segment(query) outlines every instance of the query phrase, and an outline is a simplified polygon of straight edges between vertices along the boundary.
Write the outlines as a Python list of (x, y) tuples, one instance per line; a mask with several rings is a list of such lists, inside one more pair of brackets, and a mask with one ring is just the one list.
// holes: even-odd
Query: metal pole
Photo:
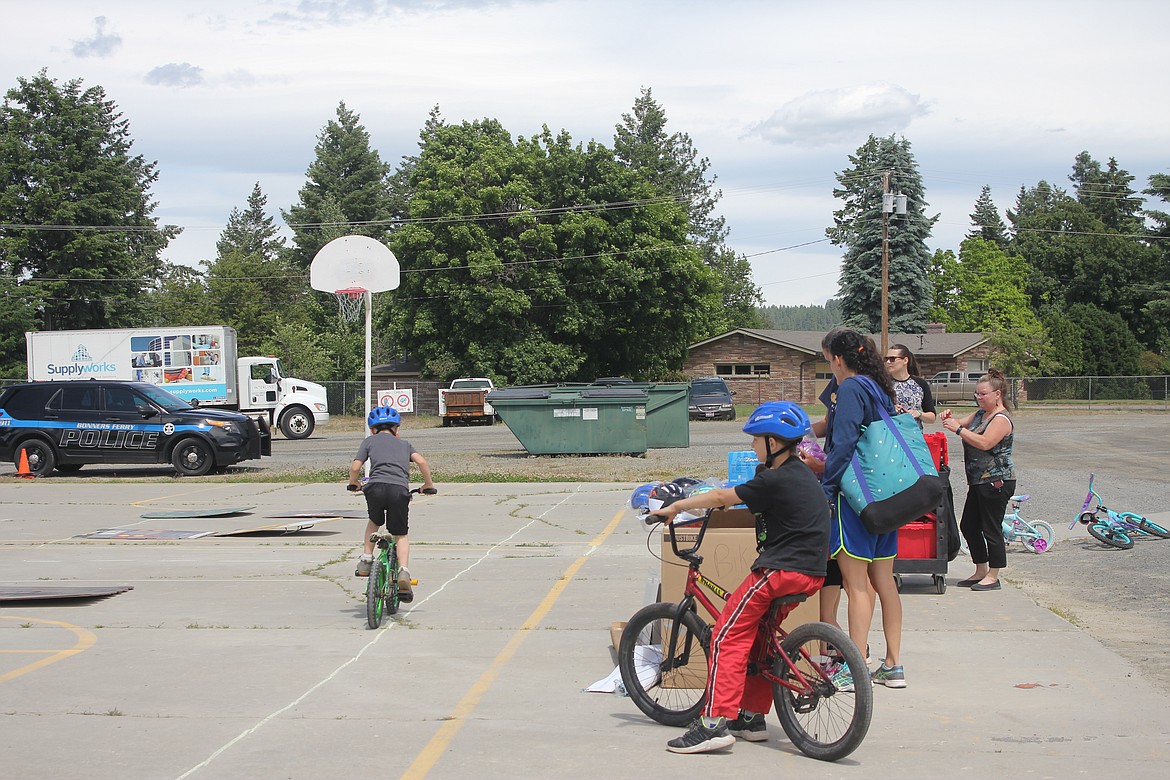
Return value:
[(889, 316), (888, 312), (889, 282), (888, 272), (889, 262), (889, 233), (888, 229), (889, 215), (887, 203), (890, 192), (890, 171), (883, 174), (882, 224), (882, 257), (881, 280), (881, 348), (883, 357), (887, 352), (889, 345), (888, 324)]
[[(365, 402), (365, 420), (368, 420), (372, 405), (371, 401), (372, 391), (372, 292), (367, 289), (364, 293), (365, 321), (364, 366), (365, 380), (364, 384)], [(370, 464), (367, 459), (364, 469), (365, 476), (369, 477)]]

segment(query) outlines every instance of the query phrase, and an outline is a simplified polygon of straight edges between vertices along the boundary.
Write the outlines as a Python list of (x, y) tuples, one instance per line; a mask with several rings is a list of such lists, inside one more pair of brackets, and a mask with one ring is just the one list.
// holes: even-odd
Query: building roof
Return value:
[[(918, 357), (957, 357), (985, 343), (989, 338), (983, 333), (942, 333), (920, 334), (896, 333), (890, 332), (889, 344), (900, 343), (906, 345)], [(817, 356), (821, 355), (821, 343), (825, 331), (801, 331), (752, 329), (740, 328), (691, 345), (689, 349), (717, 342), (734, 335), (739, 334), (764, 341), (799, 352)]]

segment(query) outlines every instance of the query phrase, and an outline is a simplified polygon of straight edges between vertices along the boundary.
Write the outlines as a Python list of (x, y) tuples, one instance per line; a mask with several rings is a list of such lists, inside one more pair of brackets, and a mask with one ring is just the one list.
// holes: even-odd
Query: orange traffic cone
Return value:
[(21, 477), (23, 479), (35, 479), (36, 475), (30, 469), (28, 460), (27, 451), (23, 448), (21, 448), (19, 463), (16, 476)]

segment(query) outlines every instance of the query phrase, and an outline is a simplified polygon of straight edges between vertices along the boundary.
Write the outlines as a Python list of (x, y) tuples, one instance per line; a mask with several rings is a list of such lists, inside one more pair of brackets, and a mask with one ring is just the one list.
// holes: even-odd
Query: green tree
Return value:
[(1068, 315), (1080, 326), (1082, 338), (1082, 365), (1084, 373), (1091, 376), (1134, 376), (1140, 372), (1141, 347), (1123, 318), (1117, 313), (1109, 312), (1090, 304), (1074, 304), (1068, 308)]
[(975, 210), (970, 216), (973, 229), (967, 233), (966, 238), (977, 238), (993, 242), (1002, 248), (1007, 248), (1009, 241), (1007, 227), (993, 201), (991, 197), (990, 186), (984, 185), (980, 195), (975, 204)]
[(643, 87), (631, 113), (625, 113), (615, 129), (613, 148), (616, 159), (642, 175), (665, 195), (676, 198), (686, 210), (689, 219), (688, 238), (699, 247), (705, 264), (714, 271), (722, 289), (724, 320), (711, 323), (711, 335), (732, 328), (761, 326), (755, 309), (763, 303), (762, 294), (754, 282), (750, 262), (725, 246), (728, 230), (725, 219), (714, 210), (723, 194), (715, 188), (716, 176), (708, 176), (711, 161), (705, 157), (700, 158), (689, 135), (681, 132), (667, 133), (667, 117), (664, 109), (653, 97), (651, 89)]
[(421, 152), (412, 176), (411, 222), (393, 236), (393, 249), (405, 269), (399, 289), (391, 294), (386, 323), (396, 347), (415, 356), (442, 379), (459, 374), (487, 375), (513, 384), (578, 379), (613, 374), (656, 378), (680, 367), (689, 347), (719, 310), (716, 280), (686, 239), (687, 213), (672, 202), (659, 199), (645, 178), (615, 161), (613, 153), (601, 144), (575, 145), (566, 132), (555, 136), (546, 128), (540, 136), (514, 140), (498, 121), (488, 119), (436, 128)]
[(925, 190), (908, 140), (893, 137), (878, 138), (872, 136), (849, 158), (851, 166), (836, 176), (841, 186), (832, 193), (843, 202), (842, 208), (834, 213), (835, 226), (825, 231), (831, 242), (844, 248), (840, 285), (840, 299), (846, 325), (875, 333), (881, 330), (882, 211), (883, 173), (890, 172), (890, 192), (907, 195), (908, 202), (907, 215), (891, 215), (889, 221), (888, 311), (890, 331), (919, 332), (924, 330), (933, 299), (928, 269), (932, 257), (925, 244), (936, 218), (925, 216)]
[[(1170, 323), (1170, 214), (1160, 209), (1151, 209), (1144, 212), (1151, 224), (1151, 250), (1154, 255), (1154, 270), (1148, 285), (1148, 301), (1142, 312), (1150, 321)], [(1170, 174), (1159, 173), (1149, 176), (1149, 187), (1143, 193), (1158, 198), (1164, 203), (1170, 203)], [(1159, 356), (1159, 360), (1152, 361), (1155, 365), (1170, 363), (1170, 336), (1164, 331), (1156, 344), (1149, 345), (1153, 353)]]
[(1157, 254), (1143, 238), (1144, 232), (1134, 221), (1127, 182), (1132, 178), (1112, 162), (1105, 172), (1083, 153), (1077, 158), (1072, 178), (1079, 192), (1076, 198), (1042, 180), (1035, 188), (1021, 188), (1015, 210), (1007, 213), (1015, 233), (1012, 249), (1025, 257), (1033, 270), (1028, 289), (1036, 309), (1048, 305), (1067, 306), (1082, 303), (1119, 314), (1139, 341), (1148, 348), (1155, 348), (1164, 340), (1167, 328), (1163, 321), (1148, 317), (1144, 312), (1152, 296), (1150, 282), (1157, 277)]
[(21, 284), (13, 277), (0, 273), (0, 379), (15, 379), (27, 377), (25, 332), (36, 330), (36, 314), (35, 303), (40, 298), (35, 284)]
[(42, 70), (34, 79), (18, 78), (18, 85), (7, 92), (0, 113), (0, 222), (18, 226), (0, 233), (0, 272), (25, 284), (39, 280), (28, 292), (36, 294), (36, 327), (46, 329), (118, 327), (138, 323), (146, 307), (141, 290), (156, 279), (160, 268), (160, 252), (179, 230), (157, 225), (150, 188), (157, 178), (156, 164), (131, 153), (130, 125), (100, 87), (83, 88), (81, 79), (59, 83)]
[(246, 209), (233, 208), (217, 244), (217, 258), (212, 262), (204, 262), (212, 319), (217, 324), (229, 325), (237, 331), (240, 354), (258, 354), (280, 319), (289, 322), (304, 322), (307, 314), (307, 286), (302, 270), (291, 266), (284, 251), (285, 241), (279, 235), (273, 219), (266, 212), (267, 199), (258, 182), (248, 197)]
[(195, 324), (218, 324), (218, 316), (209, 296), (206, 274), (189, 266), (163, 261), (157, 280), (146, 295), (147, 307), (140, 324), (146, 326), (189, 326)]
[[(348, 109), (343, 102), (337, 107), (336, 120), (331, 120), (321, 132), (315, 149), (316, 157), (307, 170), (307, 181), (299, 191), (299, 202), (283, 213), (284, 220), (292, 229), (294, 234), (290, 257), (292, 266), (307, 269), (319, 249), (329, 240), (328, 235), (340, 228), (340, 235), (365, 235), (384, 241), (390, 232), (394, 214), (394, 204), (388, 181), (390, 169), (371, 145), (369, 133), (360, 123), (358, 114)], [(328, 198), (338, 211), (344, 224), (336, 223), (337, 213), (327, 213), (330, 208)]]

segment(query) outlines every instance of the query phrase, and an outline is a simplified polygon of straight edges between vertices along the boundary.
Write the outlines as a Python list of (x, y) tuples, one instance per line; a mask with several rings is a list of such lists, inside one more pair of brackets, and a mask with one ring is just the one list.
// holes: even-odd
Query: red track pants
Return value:
[[(783, 596), (802, 593), (812, 595), (821, 588), (823, 577), (772, 569), (755, 569), (731, 595), (717, 621), (712, 636), (704, 716), (736, 719), (741, 710), (764, 714), (770, 711), (773, 701), (771, 684), (758, 676), (747, 678), (747, 668), (750, 655), (758, 636), (758, 623), (766, 614), (773, 600)], [(783, 617), (787, 615), (796, 604), (783, 605)]]

